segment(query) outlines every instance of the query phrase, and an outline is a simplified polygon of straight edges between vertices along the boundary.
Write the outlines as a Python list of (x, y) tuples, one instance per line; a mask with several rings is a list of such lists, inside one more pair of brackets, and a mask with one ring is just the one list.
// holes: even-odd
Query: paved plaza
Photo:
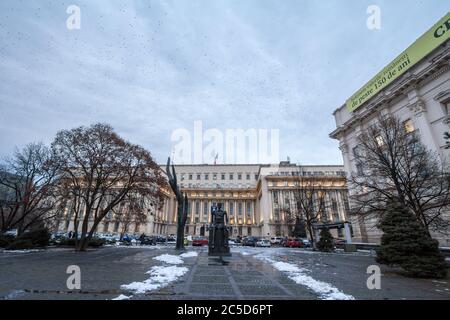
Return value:
[[(160, 299), (213, 299), (217, 300), (238, 299), (411, 299), (450, 299), (450, 280), (412, 279), (398, 274), (395, 270), (382, 267), (381, 290), (369, 290), (366, 284), (368, 276), (366, 267), (375, 264), (374, 255), (369, 252), (347, 253), (340, 252), (329, 254), (314, 252), (301, 249), (236, 247), (232, 249), (232, 256), (223, 259), (207, 257), (207, 247), (195, 248), (189, 247), (186, 253), (180, 256), (169, 246), (150, 246), (148, 247), (107, 247), (93, 250), (83, 253), (75, 253), (72, 249), (56, 248), (41, 251), (23, 252), (0, 252), (0, 299), (121, 299), (125, 300)], [(69, 275), (65, 271), (69, 265), (78, 265), (81, 271), (81, 290), (69, 290), (65, 284)]]

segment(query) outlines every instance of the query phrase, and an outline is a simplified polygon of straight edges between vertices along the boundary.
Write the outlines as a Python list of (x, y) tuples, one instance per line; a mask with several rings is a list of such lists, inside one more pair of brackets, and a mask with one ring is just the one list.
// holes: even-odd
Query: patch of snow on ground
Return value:
[(287, 274), (288, 278), (289, 278), (298, 284), (303, 285), (309, 288), (319, 295), (321, 299), (330, 300), (354, 300), (353, 296), (345, 294), (337, 288), (328, 283), (321, 281), (316, 280), (310, 276), (306, 274), (307, 270), (299, 267), (294, 264), (283, 262), (278, 262), (272, 259), (267, 257), (267, 255), (259, 255), (255, 258), (262, 260), (268, 261), (276, 269)]
[(198, 253), (194, 251), (189, 251), (191, 252), (187, 252), (180, 255), (181, 259), (182, 258), (197, 257), (198, 255)]
[(180, 277), (184, 275), (189, 269), (185, 267), (171, 266), (154, 266), (146, 273), (150, 274), (150, 278), (142, 282), (134, 282), (127, 285), (122, 285), (121, 288), (125, 290), (130, 290), (137, 294), (158, 289), (166, 286), (175, 281)]
[(132, 297), (130, 296), (126, 296), (122, 294), (117, 297), (111, 300), (128, 300)]
[(167, 254), (165, 254), (152, 258), (155, 260), (156, 260), (168, 263), (169, 264), (183, 264), (183, 261), (179, 256)]
[(5, 250), (2, 252), (7, 253), (24, 253), (41, 252), (46, 250), (43, 249), (26, 249), (22, 250)]

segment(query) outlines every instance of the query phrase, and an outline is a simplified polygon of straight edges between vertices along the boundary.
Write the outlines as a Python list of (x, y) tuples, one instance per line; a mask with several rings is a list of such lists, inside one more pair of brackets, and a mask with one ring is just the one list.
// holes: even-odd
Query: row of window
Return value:
[(346, 176), (346, 175), (345, 171), (282, 171), (280, 172), (272, 172), (268, 175), (275, 176)]
[[(219, 173), (211, 173), (213, 174), (208, 173), (200, 174), (202, 173), (197, 173), (196, 175), (195, 173), (196, 179), (197, 180), (202, 180), (202, 174), (204, 180), (210, 180), (210, 177), (212, 177), (212, 180), (222, 180), (226, 180), (227, 174), (223, 173), (217, 174)], [(233, 180), (236, 176), (237, 180), (243, 180), (245, 177), (245, 180), (251, 180), (252, 176), (252, 174), (248, 173), (244, 174), (240, 173), (234, 174), (236, 173), (229, 173), (228, 176), (228, 180)], [(194, 174), (187, 174), (181, 173), (180, 176), (180, 180), (183, 181), (187, 178), (187, 180), (194, 180)], [(256, 172), (254, 175), (253, 173), (254, 180), (258, 180), (258, 175)]]

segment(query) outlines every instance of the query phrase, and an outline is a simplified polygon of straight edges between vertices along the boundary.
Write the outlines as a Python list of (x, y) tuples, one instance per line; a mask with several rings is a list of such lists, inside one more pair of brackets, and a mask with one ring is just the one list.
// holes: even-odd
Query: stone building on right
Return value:
[[(444, 133), (450, 131), (450, 12), (444, 17), (355, 94), (343, 105), (334, 112), (336, 128), (330, 135), (331, 138), (339, 140), (345, 168), (348, 175), (357, 172), (356, 159), (357, 137), (376, 120), (379, 113), (394, 115), (404, 123), (405, 130), (414, 131), (420, 138), (422, 144), (437, 154), (442, 162), (447, 163), (450, 159), (450, 150), (445, 148), (446, 144)], [(377, 222), (374, 218), (368, 219), (358, 216), (352, 216), (351, 220), (353, 228), (354, 241), (374, 243), (379, 243), (382, 233), (376, 227)], [(435, 234), (434, 237), (444, 246), (450, 246), (450, 235)], [(355, 191), (350, 189), (349, 194)]]

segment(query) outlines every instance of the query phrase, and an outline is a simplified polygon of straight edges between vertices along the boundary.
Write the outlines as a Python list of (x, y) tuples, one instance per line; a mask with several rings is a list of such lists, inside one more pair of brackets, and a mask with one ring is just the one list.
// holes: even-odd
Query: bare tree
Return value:
[[(62, 162), (62, 178), (68, 196), (75, 214), (74, 219), (75, 226), (81, 225), (81, 231), (80, 239), (76, 241), (76, 250), (84, 251), (98, 226), (107, 214), (131, 197), (137, 197), (145, 199), (155, 199), (158, 203), (162, 203), (162, 190), (166, 185), (166, 180), (161, 174), (159, 166), (155, 163), (149, 152), (140, 146), (129, 143), (117, 135), (109, 125), (101, 124), (96, 124), (89, 127), (81, 127), (70, 130), (63, 130), (58, 133), (52, 145), (52, 149)], [(118, 216), (124, 212), (117, 212)]]
[(61, 204), (57, 186), (58, 182), (60, 165), (49, 149), (41, 143), (32, 143), (27, 145), (21, 150), (16, 150), (11, 158), (4, 160), (0, 167), (0, 188), (4, 195), (0, 205), (0, 224), (2, 232), (12, 229), (17, 229), (20, 234), (38, 224), (44, 224), (48, 221), (56, 218), (59, 213), (58, 205)]
[(120, 205), (118, 209), (112, 209), (112, 212), (114, 215), (115, 222), (121, 226), (120, 231), (120, 239), (122, 240), (125, 234), (125, 233), (129, 231), (129, 227), (133, 224), (137, 226), (141, 225), (147, 222), (147, 213), (144, 199), (139, 197), (135, 197), (131, 196), (125, 201)]
[(417, 133), (412, 131), (396, 117), (379, 115), (377, 123), (365, 130), (358, 138), (358, 145), (354, 152), (357, 159), (357, 172), (352, 173), (350, 186), (356, 191), (352, 197), (355, 209), (354, 214), (371, 215), (378, 218), (384, 214), (387, 204), (393, 201), (398, 201), (413, 212), (430, 236), (430, 231), (436, 231), (445, 232), (449, 225), (444, 213), (448, 212), (450, 203), (450, 183), (448, 171), (448, 163), (441, 161), (436, 154), (428, 150), (421, 144)]
[(296, 205), (294, 210), (290, 210), (296, 222), (303, 221), (312, 243), (315, 247), (315, 235), (313, 226), (320, 221), (327, 221), (327, 206), (326, 195), (327, 191), (322, 179), (312, 176), (305, 176), (301, 177), (298, 177), (298, 186), (293, 192)]

